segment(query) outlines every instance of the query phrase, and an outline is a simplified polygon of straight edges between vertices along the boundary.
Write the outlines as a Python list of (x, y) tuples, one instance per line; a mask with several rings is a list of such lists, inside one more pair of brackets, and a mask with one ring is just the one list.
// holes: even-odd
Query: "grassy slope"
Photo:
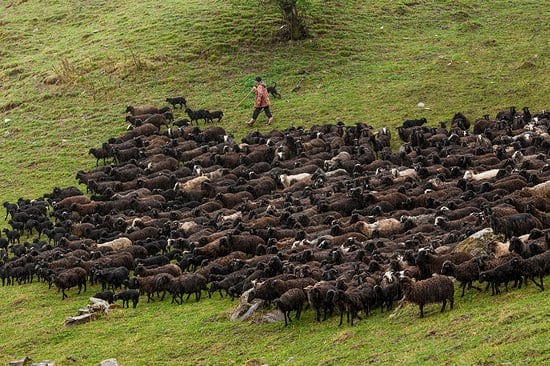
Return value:
[[(310, 12), (312, 40), (282, 44), (272, 41), (279, 23), (276, 9), (264, 3), (259, 14), (255, 0), (132, 2), (40, 1), (5, 1), (0, 4), (0, 192), (1, 202), (37, 197), (57, 186), (74, 185), (74, 172), (94, 166), (86, 151), (124, 130), (123, 111), (127, 104), (162, 104), (166, 96), (185, 94), (190, 106), (225, 110), (224, 128), (239, 137), (247, 131), (242, 127), (251, 112), (251, 99), (236, 107), (258, 73), (268, 81), (277, 81), (283, 100), (273, 100), (277, 128), (341, 121), (351, 124), (360, 121), (376, 126), (396, 126), (405, 118), (425, 116), (432, 126), (460, 111), (473, 118), (511, 106), (529, 106), (533, 112), (547, 108), (550, 84), (548, 35), (544, 3), (533, 1), (516, 2), (432, 1), (314, 1)], [(85, 302), (85, 295), (61, 303), (56, 293), (40, 284), (0, 289), (0, 320), (5, 338), (0, 343), (0, 363), (28, 354), (36, 360), (53, 358), (57, 364), (93, 364), (102, 358), (116, 357), (124, 364), (242, 364), (250, 359), (277, 365), (292, 359), (295, 364), (327, 364), (406, 363), (457, 364), (548, 363), (547, 325), (549, 304), (547, 293), (537, 293), (533, 287), (491, 299), (484, 294), (457, 300), (456, 310), (419, 321), (412, 306), (392, 320), (378, 314), (354, 328), (337, 328), (335, 319), (323, 324), (312, 324), (310, 311), (300, 323), (282, 331), (281, 325), (234, 324), (227, 321), (229, 301), (214, 300), (201, 302), (201, 306), (160, 304), (140, 305), (137, 310), (116, 311), (104, 321), (73, 328), (61, 328), (62, 320)], [(289, 92), (302, 77), (304, 81), (298, 93)], [(416, 105), (421, 100), (430, 110), (420, 110)]]
[(168, 300), (161, 303), (141, 304), (135, 309), (118, 309), (92, 323), (67, 328), (62, 326), (65, 317), (76, 314), (78, 308), (87, 302), (85, 295), (78, 296), (70, 290), (70, 298), (61, 303), (59, 294), (41, 284), (32, 284), (1, 289), (0, 306), (2, 310), (3, 339), (0, 345), (0, 362), (5, 363), (23, 355), (29, 355), (35, 360), (53, 359), (58, 365), (93, 364), (110, 356), (127, 365), (171, 365), (192, 364), (241, 365), (253, 360), (270, 365), (284, 364), (292, 360), (292, 364), (305, 365), (318, 364), (322, 365), (407, 364), (457, 365), (544, 364), (550, 361), (550, 347), (548, 343), (548, 293), (538, 291), (532, 284), (528, 289), (514, 290), (494, 298), (486, 294), (473, 293), (457, 299), (454, 310), (439, 314), (439, 305), (428, 305), (425, 319), (418, 319), (418, 308), (412, 305), (401, 309), (393, 319), (379, 312), (351, 327), (337, 327), (337, 316), (319, 324), (313, 321), (313, 313), (308, 309), (301, 320), (286, 328), (281, 323), (267, 324), (234, 323), (229, 320), (229, 311), (234, 305), (228, 300), (221, 300), (216, 296), (210, 300), (201, 300), (200, 305), (189, 302), (181, 306), (171, 305)]

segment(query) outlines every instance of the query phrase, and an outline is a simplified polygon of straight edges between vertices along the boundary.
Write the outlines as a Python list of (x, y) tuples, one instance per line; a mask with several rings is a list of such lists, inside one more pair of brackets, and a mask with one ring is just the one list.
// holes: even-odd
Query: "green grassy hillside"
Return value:
[[(184, 95), (192, 108), (222, 109), (225, 113), (224, 128), (238, 137), (247, 132), (244, 123), (251, 115), (252, 98), (236, 107), (249, 90), (255, 75), (262, 75), (268, 83), (276, 81), (283, 98), (272, 102), (276, 128), (342, 121), (351, 124), (361, 121), (376, 126), (397, 126), (404, 118), (426, 117), (432, 126), (451, 118), (455, 111), (461, 111), (472, 119), (513, 106), (529, 106), (534, 113), (548, 107), (550, 84), (548, 34), (544, 4), (536, 1), (512, 2), (432, 1), (312, 1), (307, 16), (312, 37), (306, 41), (281, 43), (276, 41), (279, 18), (278, 10), (267, 1), (188, 1), (155, 2), (7, 1), (1, 4), (0, 63), (0, 145), (3, 163), (0, 167), (0, 199), (13, 201), (20, 197), (37, 197), (57, 185), (75, 184), (74, 172), (94, 165), (87, 149), (99, 145), (109, 137), (119, 135), (125, 127), (124, 110), (128, 104), (164, 105), (166, 96)], [(301, 88), (296, 92), (290, 92), (302, 79)], [(428, 109), (417, 108), (421, 100)]]
[[(432, 126), (449, 119), (459, 110), (472, 119), (514, 106), (529, 106), (534, 113), (549, 107), (550, 83), (548, 9), (543, 1), (311, 1), (306, 15), (312, 38), (298, 42), (278, 42), (276, 33), (280, 24), (278, 10), (267, 0), (109, 1), (8, 1), (0, 2), (0, 202), (39, 197), (56, 186), (76, 185), (75, 172), (95, 167), (95, 161), (86, 151), (125, 131), (124, 110), (128, 104), (165, 105), (165, 97), (184, 94), (191, 108), (222, 109), (225, 113), (223, 127), (238, 138), (250, 130), (244, 125), (252, 111), (252, 97), (236, 107), (259, 74), (269, 83), (276, 82), (283, 99), (272, 99), (276, 129), (342, 121), (349, 124), (364, 122), (377, 127), (395, 127), (407, 118), (426, 117)], [(438, 315), (437, 306), (429, 307), (426, 319), (418, 320), (416, 307), (408, 306), (393, 318), (378, 313), (354, 326), (338, 327), (336, 318), (317, 325), (310, 310), (288, 328), (278, 324), (232, 323), (227, 318), (234, 304), (227, 300), (214, 299), (178, 306), (167, 303), (140, 304), (136, 310), (119, 309), (95, 322), (68, 329), (62, 326), (65, 317), (75, 314), (97, 287), (78, 297), (72, 290), (68, 301), (42, 283), (0, 288), (0, 320), (3, 338), (0, 342), (0, 364), (28, 355), (36, 361), (51, 359), (58, 365), (93, 365), (104, 358), (115, 357), (124, 365), (261, 365), (456, 364), (460, 365), (549, 364), (548, 324), (550, 305), (547, 292), (540, 292), (533, 286), (494, 297), (476, 293), (457, 300), (455, 310)], [(291, 91), (300, 82), (299, 91)], [(185, 117), (178, 109), (176, 117)]]

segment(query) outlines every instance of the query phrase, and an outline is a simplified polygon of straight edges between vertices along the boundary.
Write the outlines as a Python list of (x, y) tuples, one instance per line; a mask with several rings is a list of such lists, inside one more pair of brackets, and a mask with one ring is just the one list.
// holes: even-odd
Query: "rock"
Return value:
[(284, 320), (284, 313), (277, 309), (274, 310), (269, 312), (263, 315), (262, 319), (269, 323), (278, 322), (283, 322)]
[(250, 308), (241, 316), (239, 317), (239, 321), (244, 321), (250, 318), (256, 311), (260, 306), (264, 304), (264, 300), (260, 300), (256, 302), (252, 304), (251, 304)]
[(22, 366), (26, 365), (31, 362), (31, 361), (30, 357), (26, 356), (22, 358), (22, 359), (10, 362), (9, 365), (10, 366)]
[(65, 326), (69, 326), (86, 323), (96, 318), (96, 314), (94, 313), (89, 313), (91, 314), (87, 314), (70, 317), (65, 320), (64, 324)]
[(242, 321), (241, 318), (242, 317), (248, 313), (253, 304), (249, 303), (247, 299), (249, 294), (252, 290), (253, 289), (249, 289), (242, 294), (239, 299), (239, 303), (238, 305), (232, 313), (230, 317), (230, 321), (234, 321), (238, 319)]
[(495, 235), (491, 228), (485, 228), (471, 235), (467, 238), (460, 242), (453, 248), (453, 252), (462, 252), (471, 254), (473, 256), (477, 256), (490, 254), (489, 244), (493, 242), (501, 239), (501, 236)]
[(98, 365), (99, 366), (119, 366), (118, 362), (115, 358), (112, 358), (101, 361)]

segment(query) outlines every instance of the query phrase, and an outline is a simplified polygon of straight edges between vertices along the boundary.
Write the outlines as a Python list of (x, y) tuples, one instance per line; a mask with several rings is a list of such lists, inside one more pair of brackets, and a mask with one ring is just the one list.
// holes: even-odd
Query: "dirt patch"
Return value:
[(4, 113), (14, 109), (20, 106), (23, 103), (11, 102), (1, 106), (0, 107), (0, 112)]
[(346, 332), (342, 332), (337, 338), (336, 337), (333, 341), (334, 344), (340, 344), (345, 343), (348, 339), (352, 338), (355, 334), (355, 333), (348, 331), (344, 331)]

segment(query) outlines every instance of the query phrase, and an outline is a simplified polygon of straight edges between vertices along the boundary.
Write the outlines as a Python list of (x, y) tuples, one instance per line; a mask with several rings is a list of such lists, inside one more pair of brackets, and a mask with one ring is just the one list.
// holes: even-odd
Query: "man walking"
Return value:
[(267, 125), (272, 124), (273, 120), (272, 114), (270, 110), (270, 102), (266, 85), (262, 81), (261, 77), (257, 76), (256, 79), (256, 86), (253, 86), (251, 90), (255, 92), (255, 96), (254, 111), (251, 120), (246, 124), (249, 126), (253, 126), (257, 118), (262, 110), (263, 110), (268, 118)]

